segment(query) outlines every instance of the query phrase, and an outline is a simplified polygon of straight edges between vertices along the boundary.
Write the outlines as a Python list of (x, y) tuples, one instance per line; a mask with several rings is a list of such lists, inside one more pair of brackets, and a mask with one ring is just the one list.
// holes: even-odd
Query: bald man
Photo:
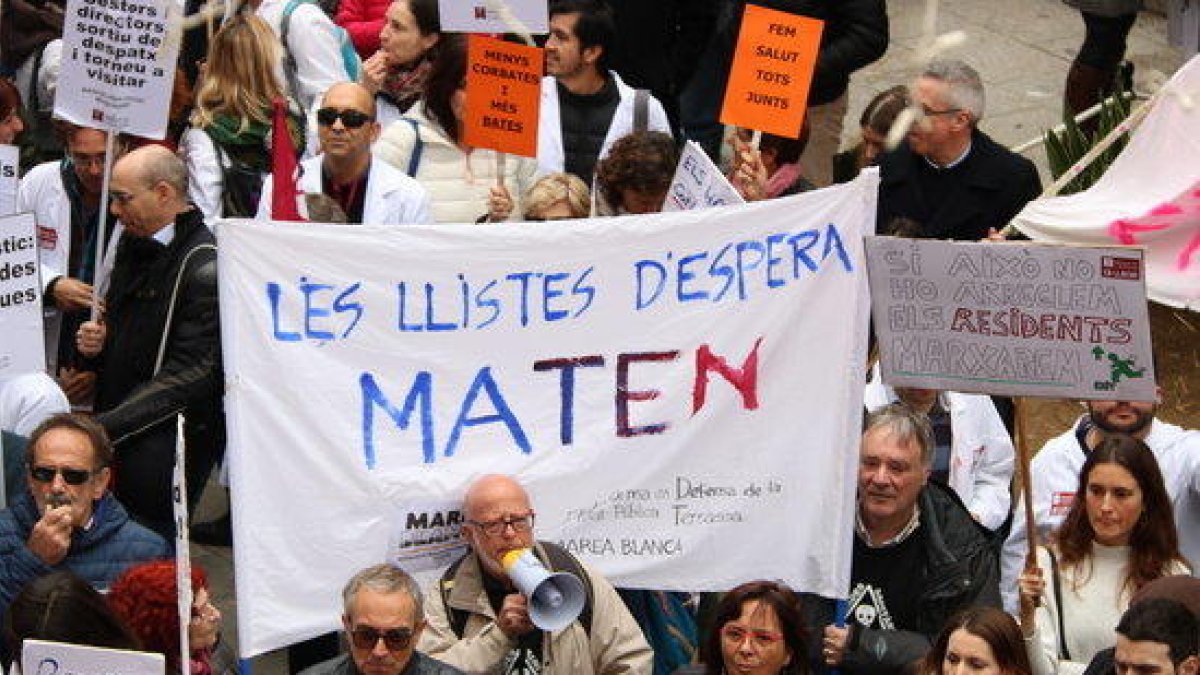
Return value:
[[(471, 550), (451, 567), (425, 599), (427, 623), (419, 643), (420, 651), (468, 672), (538, 672), (544, 675), (618, 673), (650, 674), (653, 669), (653, 654), (638, 626), (608, 581), (553, 543), (534, 540), (534, 512), (526, 490), (510, 476), (490, 475), (477, 479), (468, 490), (463, 503), (464, 524), (461, 531)], [(530, 620), (527, 600), (514, 586), (499, 561), (509, 551), (533, 548), (547, 568), (575, 573), (590, 588), (588, 605), (578, 620), (558, 632), (538, 630)]]
[[(345, 82), (331, 86), (324, 96), (316, 113), (320, 154), (303, 162), (298, 188), (303, 193), (323, 193), (332, 198), (346, 215), (346, 222), (372, 224), (432, 223), (428, 196), (424, 188), (411, 177), (372, 156), (371, 147), (380, 134), (374, 98), (367, 89), (357, 83)], [(257, 218), (270, 218), (273, 189), (272, 180), (269, 176), (264, 182)]]
[(198, 212), (187, 201), (187, 176), (183, 161), (161, 146), (147, 146), (129, 153), (115, 164), (110, 183), (111, 210), (124, 226), (106, 299), (107, 311), (100, 322), (86, 322), (77, 335), (79, 351), (98, 360), (97, 418), (114, 442), (116, 452), (117, 496), (136, 519), (169, 539), (174, 535), (171, 489), (175, 449), (176, 414), (185, 413), (188, 494), (194, 502), (224, 446), (218, 317), (215, 239)]

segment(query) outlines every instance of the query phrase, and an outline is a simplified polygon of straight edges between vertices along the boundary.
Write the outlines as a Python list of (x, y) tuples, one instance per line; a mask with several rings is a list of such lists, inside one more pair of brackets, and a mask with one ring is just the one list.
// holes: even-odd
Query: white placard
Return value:
[(10, 145), (0, 145), (0, 216), (12, 215), (15, 211), (16, 195), (19, 184), (19, 147)]
[(669, 212), (744, 203), (744, 200), (699, 145), (693, 141), (689, 141), (685, 144), (663, 207), (663, 212)]
[(0, 334), (4, 335), (0, 343), (0, 378), (45, 370), (45, 345), (42, 325), (43, 317), (34, 215), (29, 213), (0, 217)]
[(171, 35), (171, 22), (177, 23), (183, 7), (175, 0), (68, 0), (63, 35), (62, 62), (54, 109), (55, 116), (88, 127), (111, 130), (159, 140), (165, 136), (179, 44), (178, 35)]
[[(500, 33), (521, 32), (517, 29), (522, 27), (532, 34), (546, 34), (549, 30), (548, 5), (547, 0), (439, 0), (439, 18), (442, 32), (489, 33)], [(503, 8), (505, 5), (520, 25), (515, 25), (505, 20)]]
[(463, 517), (460, 497), (453, 499), (402, 502), (393, 506), (387, 561), (403, 569), (427, 586), (435, 580), (449, 565), (466, 551), (467, 547), (461, 536)]
[(176, 576), (178, 595), (177, 609), (179, 621), (179, 635), (181, 675), (190, 675), (191, 669), (188, 647), (188, 632), (192, 616), (193, 594), (191, 574), (188, 499), (186, 476), (186, 464), (184, 419), (183, 415), (176, 415), (176, 428), (175, 461), (172, 478), (173, 514), (175, 522)]
[(883, 381), (889, 385), (1020, 396), (1148, 401), (1156, 400), (1142, 251), (1138, 248), (1053, 246), (1016, 243), (1001, 244), (870, 237), (867, 244), (874, 325), (879, 340)]
[(453, 501), (481, 473), (515, 473), (531, 493), (539, 538), (556, 541), (620, 585), (637, 588), (722, 591), (751, 578), (781, 579), (802, 590), (843, 597), (848, 589), (857, 454), (865, 360), (867, 297), (862, 237), (874, 224), (877, 173), (869, 172), (842, 187), (730, 208), (540, 224), (503, 222), (494, 226), (360, 226), (227, 221), (218, 224), (221, 312), (241, 650), (247, 657), (336, 628), (339, 586), (357, 570), (388, 559), (397, 505)]
[(23, 642), (21, 664), (22, 672), (31, 675), (163, 675), (165, 671), (165, 660), (162, 654), (111, 649), (71, 644), (28, 639)]

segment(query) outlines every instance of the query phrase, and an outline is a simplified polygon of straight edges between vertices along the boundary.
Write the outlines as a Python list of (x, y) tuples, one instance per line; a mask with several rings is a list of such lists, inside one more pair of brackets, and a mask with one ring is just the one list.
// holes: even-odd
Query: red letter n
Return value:
[(713, 354), (707, 344), (701, 344), (696, 353), (696, 377), (693, 390), (693, 415), (705, 405), (709, 380), (708, 373), (713, 370), (719, 374), (740, 392), (744, 409), (753, 410), (758, 409), (757, 387), (758, 351), (764, 338), (759, 337), (740, 369), (733, 368), (721, 357)]

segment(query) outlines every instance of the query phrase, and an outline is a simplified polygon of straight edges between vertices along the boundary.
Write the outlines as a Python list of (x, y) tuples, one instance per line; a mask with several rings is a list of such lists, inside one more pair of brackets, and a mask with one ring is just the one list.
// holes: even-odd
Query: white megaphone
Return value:
[(530, 549), (514, 549), (501, 556), (501, 564), (506, 573), (516, 586), (528, 599), (528, 612), (532, 623), (540, 629), (547, 631), (557, 631), (568, 626), (578, 618), (586, 603), (586, 591), (581, 580), (569, 572), (552, 573), (541, 563)]

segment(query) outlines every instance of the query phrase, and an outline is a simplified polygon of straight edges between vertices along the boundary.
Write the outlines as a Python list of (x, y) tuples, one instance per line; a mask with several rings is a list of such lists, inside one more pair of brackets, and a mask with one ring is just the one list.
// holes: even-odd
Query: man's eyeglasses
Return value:
[(923, 105), (921, 107), (921, 117), (935, 117), (937, 116), (955, 114), (960, 112), (964, 109), (958, 107), (939, 110), (935, 110)]
[(105, 160), (105, 156), (103, 153), (95, 155), (87, 155), (79, 153), (69, 152), (68, 155), (71, 161), (75, 166), (84, 167), (94, 166), (99, 167), (103, 167)]
[(136, 198), (137, 194), (118, 191), (109, 191), (109, 199), (110, 203), (121, 205), (126, 205), (134, 199)]
[(530, 511), (527, 515), (489, 521), (479, 521), (467, 520), (466, 523), (478, 528), (485, 534), (490, 537), (500, 536), (510, 525), (515, 533), (524, 533), (532, 531), (536, 514)]
[(734, 644), (740, 645), (749, 637), (752, 646), (761, 649), (767, 648), (783, 640), (783, 635), (777, 632), (759, 629), (748, 629), (732, 624), (726, 624), (720, 631), (723, 638)]
[(63, 481), (69, 485), (77, 486), (86, 482), (95, 472), (90, 470), (61, 467), (30, 466), (30, 475), (36, 481), (42, 483), (50, 483), (54, 481), (56, 474), (61, 474)]
[(319, 124), (323, 126), (331, 126), (340, 118), (344, 126), (349, 129), (358, 129), (373, 119), (371, 116), (358, 110), (350, 109), (320, 108), (317, 112), (317, 119)]
[(375, 628), (366, 626), (353, 629), (350, 634), (351, 641), (355, 648), (362, 650), (373, 650), (381, 638), (387, 649), (394, 652), (406, 649), (412, 641), (413, 631), (407, 628), (393, 629), (381, 631)]

